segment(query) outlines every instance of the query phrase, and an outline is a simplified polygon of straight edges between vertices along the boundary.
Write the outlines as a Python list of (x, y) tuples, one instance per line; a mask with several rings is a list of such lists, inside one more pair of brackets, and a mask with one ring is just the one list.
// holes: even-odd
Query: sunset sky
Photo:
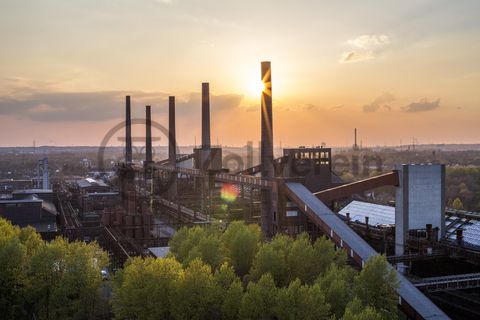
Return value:
[(131, 94), (135, 117), (142, 117), (145, 104), (151, 104), (154, 120), (166, 126), (168, 95), (177, 96), (177, 140), (184, 145), (200, 141), (200, 82), (210, 82), (212, 97), (212, 142), (242, 146), (248, 140), (258, 141), (260, 134), (260, 93), (257, 88), (262, 60), (272, 61), (275, 145), (318, 145), (323, 142), (332, 146), (352, 145), (353, 128), (357, 126), (363, 145), (394, 145), (411, 142), (413, 136), (421, 143), (480, 143), (480, 1), (321, 1), (245, 0), (241, 1), (141, 0), (0, 0), (0, 146), (31, 146), (34, 139), (37, 145), (99, 145), (106, 132), (123, 119), (125, 94)]

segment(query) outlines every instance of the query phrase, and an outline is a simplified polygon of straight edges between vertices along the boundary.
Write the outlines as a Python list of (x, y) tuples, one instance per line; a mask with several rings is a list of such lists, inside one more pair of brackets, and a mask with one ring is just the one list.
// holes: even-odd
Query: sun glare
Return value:
[(254, 80), (250, 80), (248, 83), (248, 91), (249, 95), (254, 96), (260, 96), (265, 87), (264, 83), (259, 79), (255, 81)]

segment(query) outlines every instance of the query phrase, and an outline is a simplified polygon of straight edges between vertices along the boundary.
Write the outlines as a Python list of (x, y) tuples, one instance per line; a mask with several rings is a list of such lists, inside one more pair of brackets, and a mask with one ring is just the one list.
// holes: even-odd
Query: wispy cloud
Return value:
[(433, 101), (429, 101), (427, 98), (423, 98), (418, 102), (413, 102), (406, 106), (402, 108), (403, 111), (408, 112), (419, 112), (428, 111), (436, 109), (440, 106), (440, 99), (437, 99)]
[[(136, 92), (114, 91), (100, 91), (98, 92), (56, 92), (36, 93), (20, 96), (0, 96), (0, 115), (8, 115), (42, 122), (63, 121), (102, 121), (121, 118), (124, 114), (125, 95), (131, 95), (133, 109), (138, 111), (146, 105), (151, 105), (156, 113), (167, 113), (168, 94), (159, 92)], [(178, 116), (195, 117), (200, 116), (201, 97), (200, 93), (191, 93), (186, 99), (178, 98), (176, 102), (176, 112)], [(229, 111), (238, 107), (243, 99), (243, 95), (233, 94), (225, 94), (223, 95), (211, 95), (212, 108), (217, 113)]]
[(384, 108), (390, 111), (392, 107), (387, 103), (389, 103), (395, 100), (395, 97), (390, 93), (386, 92), (376, 98), (370, 103), (363, 106), (363, 111), (366, 112), (374, 112), (380, 109), (380, 108)]
[(339, 62), (342, 63), (356, 62), (375, 58), (390, 42), (390, 38), (386, 35), (362, 35), (349, 40), (345, 43), (350, 47), (350, 50), (343, 52)]

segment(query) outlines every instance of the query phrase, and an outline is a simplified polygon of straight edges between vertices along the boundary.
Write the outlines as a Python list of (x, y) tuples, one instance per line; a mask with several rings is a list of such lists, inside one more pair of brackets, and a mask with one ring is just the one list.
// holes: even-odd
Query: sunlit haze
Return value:
[[(177, 139), (181, 145), (191, 145), (200, 139), (201, 82), (209, 82), (212, 96), (212, 140), (221, 144), (244, 146), (247, 140), (260, 141), (260, 96), (263, 85), (260, 80), (260, 61), (272, 61), (272, 71), (275, 145), (320, 145), (343, 146), (352, 144), (354, 127), (358, 128), (359, 138), (365, 146), (410, 144), (413, 138), (420, 143), (477, 143), (480, 132), (480, 62), (480, 1), (281, 1), (97, 0), (68, 1), (62, 0), (0, 0), (0, 146), (31, 146), (35, 139), (37, 145), (99, 145), (106, 132), (124, 118), (124, 95), (131, 94), (134, 117), (142, 117), (145, 104), (152, 104), (152, 118), (167, 127), (168, 95), (177, 96)], [(154, 143), (165, 146), (166, 140)]]

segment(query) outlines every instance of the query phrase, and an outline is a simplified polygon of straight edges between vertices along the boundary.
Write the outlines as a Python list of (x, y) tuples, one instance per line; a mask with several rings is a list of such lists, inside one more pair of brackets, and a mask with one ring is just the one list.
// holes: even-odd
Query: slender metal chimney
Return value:
[(353, 148), (354, 150), (358, 150), (359, 148), (358, 149), (357, 138), (357, 128), (354, 128), (354, 143)]
[(205, 81), (202, 85), (202, 149), (206, 150), (210, 149), (211, 145), (210, 132), (210, 104), (209, 83)]
[(169, 100), (169, 164), (175, 166), (176, 164), (176, 143), (175, 122), (175, 97), (170, 95)]
[[(261, 62), (261, 79), (264, 85), (261, 100), (261, 176), (265, 179), (274, 179), (273, 152), (273, 122), (272, 99), (271, 63), (269, 61)], [(261, 222), (261, 228), (267, 238), (272, 237), (274, 232), (274, 222), (275, 218), (274, 211), (274, 202), (272, 189), (262, 189), (261, 192), (262, 203)]]
[(126, 164), (131, 164), (132, 162), (132, 147), (131, 126), (131, 111), (130, 96), (126, 96), (126, 131), (125, 160)]
[(147, 164), (148, 163), (152, 162), (152, 143), (151, 124), (151, 106), (146, 106), (146, 159), (145, 159)]
[(354, 144), (356, 150), (357, 147), (357, 128), (355, 128), (354, 131)]

